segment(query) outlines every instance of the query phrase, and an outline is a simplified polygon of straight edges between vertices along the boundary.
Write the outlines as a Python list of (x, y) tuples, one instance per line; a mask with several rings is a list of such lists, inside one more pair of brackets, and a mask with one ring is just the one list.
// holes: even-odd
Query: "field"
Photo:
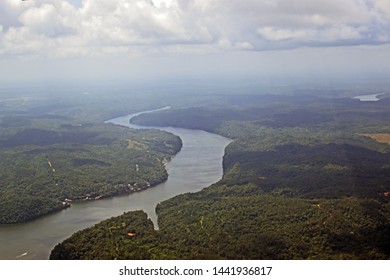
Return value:
[(386, 133), (376, 133), (372, 134), (361, 134), (362, 136), (366, 136), (371, 138), (375, 140), (380, 143), (390, 144), (390, 134)]

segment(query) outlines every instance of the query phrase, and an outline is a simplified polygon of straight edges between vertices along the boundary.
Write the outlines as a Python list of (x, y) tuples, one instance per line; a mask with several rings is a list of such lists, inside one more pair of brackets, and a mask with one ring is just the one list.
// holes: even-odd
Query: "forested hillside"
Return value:
[[(357, 100), (307, 97), (283, 100), (280, 96), (272, 100), (268, 95), (262, 104), (260, 97), (255, 103), (250, 97), (248, 102), (236, 103), (224, 108), (201, 107), (166, 111), (137, 117), (136, 122), (150, 125), (175, 126), (204, 129), (235, 139), (226, 149), (223, 163), (224, 175), (221, 181), (197, 193), (180, 195), (157, 205), (159, 230), (147, 233), (151, 241), (146, 243), (144, 235), (119, 243), (125, 247), (137, 244), (139, 250), (147, 248), (150, 259), (388, 259), (390, 255), (390, 153), (390, 146), (384, 141), (375, 140), (390, 135), (388, 98), (375, 102), (361, 102)], [(52, 258), (91, 259), (129, 258), (140, 259), (146, 255), (127, 256), (127, 250), (111, 255), (101, 255), (96, 249), (96, 232), (108, 232), (101, 224), (80, 232), (58, 245), (52, 252)], [(115, 226), (124, 216), (109, 220)], [(87, 253), (86, 246), (96, 252), (92, 255)], [(90, 239), (86, 244), (80, 241)], [(122, 236), (115, 240), (123, 240)]]
[[(70, 201), (81, 200), (93, 200), (140, 191), (153, 186), (167, 179), (167, 174), (164, 164), (181, 149), (181, 139), (169, 133), (155, 130), (136, 130), (100, 122), (100, 117), (108, 113), (103, 111), (95, 121), (87, 122), (80, 117), (81, 109), (78, 104), (60, 107), (48, 100), (39, 105), (32, 101), (26, 105), (14, 101), (1, 104), (5, 108), (0, 115), (0, 168), (1, 172), (0, 183), (0, 223), (18, 223), (27, 221), (70, 206)], [(84, 106), (85, 111), (99, 111), (97, 105)], [(41, 105), (47, 101), (47, 106)]]

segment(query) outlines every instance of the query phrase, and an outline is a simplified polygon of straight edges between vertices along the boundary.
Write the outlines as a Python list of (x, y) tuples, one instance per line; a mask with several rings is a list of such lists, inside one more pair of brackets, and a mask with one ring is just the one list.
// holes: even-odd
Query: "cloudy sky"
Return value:
[(390, 0), (148, 0), (0, 0), (0, 82), (14, 82), (52, 79), (69, 80), (135, 80), (145, 78), (204, 77), (260, 77), (274, 75), (364, 75), (390, 74)]

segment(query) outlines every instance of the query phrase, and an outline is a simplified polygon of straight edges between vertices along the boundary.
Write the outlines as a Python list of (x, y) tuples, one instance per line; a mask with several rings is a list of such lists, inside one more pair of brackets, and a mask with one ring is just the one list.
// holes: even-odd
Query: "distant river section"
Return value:
[[(124, 212), (143, 209), (157, 226), (157, 218), (155, 212), (155, 208), (158, 203), (180, 194), (190, 192), (196, 192), (220, 180), (222, 176), (222, 160), (225, 148), (231, 140), (218, 135), (199, 130), (186, 129), (167, 127), (158, 127), (157, 129), (170, 132), (180, 137), (183, 143), (182, 150), (168, 163), (167, 168), (169, 176), (167, 181), (147, 190), (128, 195), (89, 202), (72, 203), (71, 207), (54, 214), (43, 217), (28, 223), (13, 225), (0, 225), (0, 259), (48, 259), (52, 248), (57, 244), (70, 236), (75, 232), (93, 225), (105, 219), (123, 214)], [(147, 111), (140, 113), (119, 117), (106, 122), (138, 129), (150, 128), (130, 124), (130, 119), (139, 114), (153, 112)]]
[(357, 96), (353, 97), (353, 99), (357, 99), (364, 102), (369, 102), (378, 101), (381, 99), (377, 98), (385, 93), (378, 93), (380, 94), (375, 94), (365, 95)]

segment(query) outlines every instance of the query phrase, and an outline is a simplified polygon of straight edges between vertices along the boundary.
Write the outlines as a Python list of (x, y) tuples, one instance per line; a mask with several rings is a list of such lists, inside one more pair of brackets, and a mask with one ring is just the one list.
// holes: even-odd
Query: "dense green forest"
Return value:
[[(102, 111), (95, 121), (85, 121), (80, 115), (78, 100), (74, 104), (69, 100), (59, 102), (60, 106), (52, 100), (43, 100), (21, 103), (24, 99), (11, 100), (13, 102), (1, 103), (4, 108), (0, 115), (0, 168), (1, 172), (0, 183), (0, 223), (18, 223), (27, 221), (70, 206), (70, 201), (81, 200), (92, 200), (144, 190), (166, 180), (168, 175), (164, 164), (181, 149), (181, 139), (169, 133), (155, 130), (136, 130), (111, 124), (101, 123), (100, 118), (114, 114), (108, 110)], [(93, 103), (83, 107), (85, 111), (99, 111), (99, 107)], [(119, 107), (124, 105), (119, 102)]]
[[(254, 185), (225, 186), (217, 184), (196, 194), (188, 194), (179, 196), (158, 205), (159, 230), (155, 231), (150, 220), (138, 213), (130, 212), (118, 217), (107, 220), (92, 227), (78, 232), (54, 248), (51, 254), (51, 259), (388, 259), (390, 255), (390, 244), (389, 209), (376, 200), (351, 198), (331, 199), (315, 199), (290, 198), (279, 195), (260, 194), (258, 188)], [(128, 233), (137, 233), (129, 237)]]
[[(390, 134), (390, 98), (384, 96), (379, 102), (362, 102), (348, 98), (309, 96), (226, 96), (224, 106), (205, 105), (197, 107), (173, 109), (140, 116), (134, 120), (139, 124), (159, 126), (173, 126), (202, 129), (223, 135), (235, 140), (226, 148), (223, 161), (224, 175), (221, 181), (197, 193), (183, 194), (163, 202), (157, 206), (159, 230), (154, 231), (143, 213), (128, 213), (79, 232), (55, 247), (51, 259), (269, 259), (390, 259), (390, 146), (366, 135), (380, 134), (385, 135)], [(108, 244), (101, 254), (98, 249), (101, 243)], [(140, 217), (144, 222), (131, 223), (135, 216)], [(118, 232), (112, 235), (112, 227), (118, 228)], [(127, 236), (127, 232), (138, 232), (133, 236)]]

